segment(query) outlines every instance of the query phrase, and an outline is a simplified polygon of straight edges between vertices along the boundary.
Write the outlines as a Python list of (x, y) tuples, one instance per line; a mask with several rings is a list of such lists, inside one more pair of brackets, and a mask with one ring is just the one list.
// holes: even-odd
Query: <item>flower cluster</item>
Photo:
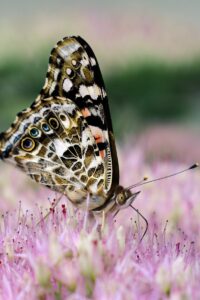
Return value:
[[(5, 212), (5, 203), (3, 207), (0, 222), (0, 299), (48, 299), (95, 299), (100, 300), (109, 299), (200, 299), (199, 279), (200, 275), (200, 250), (199, 227), (200, 201), (199, 170), (190, 174), (183, 174), (176, 178), (153, 184), (148, 184), (134, 204), (148, 220), (149, 224), (147, 233), (140, 243), (140, 240), (145, 228), (143, 221), (130, 207), (120, 212), (115, 219), (108, 217), (104, 226), (100, 227), (95, 219), (87, 213), (72, 209), (64, 198), (59, 203), (55, 208), (52, 200), (48, 211), (41, 207), (47, 197), (47, 191), (40, 192), (40, 203), (32, 206), (27, 210), (24, 209), (24, 201)], [(136, 175), (149, 174), (150, 178), (164, 175), (173, 171), (177, 171), (183, 167), (175, 163), (161, 163), (150, 167), (143, 162), (143, 157), (139, 151), (132, 154), (128, 148), (121, 153), (121, 159), (125, 156), (122, 173), (122, 181), (127, 185), (136, 181)], [(49, 215), (45, 218), (47, 211)]]

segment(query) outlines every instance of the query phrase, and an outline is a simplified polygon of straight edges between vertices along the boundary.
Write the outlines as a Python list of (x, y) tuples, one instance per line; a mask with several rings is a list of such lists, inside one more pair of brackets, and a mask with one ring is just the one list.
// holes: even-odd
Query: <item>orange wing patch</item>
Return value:
[[(92, 127), (91, 130), (95, 140), (98, 146), (99, 143), (103, 143), (105, 142), (105, 138), (102, 130), (96, 127), (94, 127), (90, 126)], [(101, 157), (104, 158), (105, 158), (106, 153), (105, 150), (100, 150), (100, 152), (99, 152)]]
[(84, 117), (85, 118), (91, 115), (91, 114), (88, 108), (85, 108), (81, 110), (82, 114)]

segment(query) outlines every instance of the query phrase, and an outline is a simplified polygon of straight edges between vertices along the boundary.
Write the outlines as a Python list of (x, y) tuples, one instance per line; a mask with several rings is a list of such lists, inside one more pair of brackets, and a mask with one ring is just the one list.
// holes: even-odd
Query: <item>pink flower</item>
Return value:
[[(12, 186), (12, 203), (8, 203), (9, 212), (5, 212), (6, 202), (2, 206), (3, 215), (0, 220), (0, 299), (48, 299), (95, 299), (99, 300), (122, 299), (200, 299), (199, 279), (200, 275), (200, 268), (199, 257), (200, 253), (199, 222), (200, 209), (199, 202), (200, 189), (199, 180), (199, 171), (193, 171), (165, 181), (145, 186), (134, 204), (148, 220), (150, 228), (140, 244), (139, 240), (144, 230), (144, 224), (141, 218), (130, 208), (121, 211), (114, 220), (108, 218), (104, 228), (100, 235), (95, 222), (89, 222), (84, 212), (74, 209), (69, 210), (67, 200), (63, 199), (47, 218), (37, 224), (51, 207), (47, 198), (53, 199), (55, 195), (43, 189), (37, 190), (30, 185), (20, 189), (24, 194), (19, 192), (20, 180)], [(144, 163), (143, 156), (140, 150), (133, 152), (131, 148), (127, 148), (119, 155), (123, 161), (121, 180), (127, 186), (135, 182), (146, 174), (153, 178), (181, 170), (184, 166), (177, 163), (164, 162), (150, 166)], [(15, 199), (23, 199), (21, 205), (13, 203)], [(3, 202), (5, 195), (3, 190), (0, 203)], [(9, 182), (4, 185), (4, 189), (8, 188)], [(23, 207), (29, 207), (28, 212)]]

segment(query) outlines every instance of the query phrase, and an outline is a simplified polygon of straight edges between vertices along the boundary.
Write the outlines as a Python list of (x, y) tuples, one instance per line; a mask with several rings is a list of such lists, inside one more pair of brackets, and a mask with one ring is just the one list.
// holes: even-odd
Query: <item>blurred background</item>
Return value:
[[(63, 0), (0, 0), (0, 132), (7, 129), (13, 121), (17, 112), (31, 105), (44, 84), (50, 52), (54, 45), (62, 38), (69, 35), (80, 35), (91, 45), (99, 62), (107, 90), (115, 134), (120, 165), (120, 183), (126, 187), (138, 182), (145, 174), (151, 179), (182, 170), (200, 159), (200, 0), (194, 0), (112, 0), (79, 0), (75, 1)], [(155, 300), (160, 285), (164, 294), (163, 299), (190, 299), (189, 294), (199, 295), (198, 282), (195, 277), (199, 275), (200, 219), (200, 170), (197, 169), (163, 181), (141, 187), (142, 192), (133, 204), (149, 222), (149, 230), (147, 236), (148, 246), (127, 249), (127, 257), (123, 258), (124, 237), (127, 231), (121, 226), (117, 232), (118, 247), (114, 239), (115, 229), (109, 237), (107, 229), (102, 236), (109, 251), (107, 257), (111, 257), (111, 265), (109, 259), (107, 283), (110, 276), (121, 279), (122, 291), (131, 286), (130, 271), (132, 265), (143, 291), (140, 298), (145, 299), (151, 291)], [(82, 247), (79, 241), (77, 228), (81, 226), (79, 214), (76, 214), (78, 222), (66, 222), (70, 227), (69, 232), (63, 223), (59, 226), (59, 215), (53, 214), (52, 231), (55, 235), (50, 236), (51, 246), (48, 251), (48, 242), (39, 235), (34, 233), (27, 239), (27, 232), (36, 231), (33, 220), (42, 220), (41, 210), (45, 216), (57, 194), (33, 182), (24, 174), (13, 167), (0, 162), (0, 241), (1, 265), (5, 271), (1, 279), (9, 294), (19, 293), (18, 300), (31, 286), (30, 274), (38, 282), (28, 265), (29, 261), (38, 275), (38, 279), (50, 292), (49, 277), (49, 270), (53, 270), (48, 257), (52, 257), (53, 261), (61, 254), (67, 232), (78, 247), (78, 254), (82, 250), (86, 258), (89, 252), (86, 242), (88, 240), (104, 254), (105, 250), (98, 242), (97, 237), (90, 239), (85, 234), (81, 235)], [(63, 256), (69, 261), (69, 274), (72, 270), (72, 278), (67, 273), (55, 272), (59, 282), (59, 291), (67, 286), (70, 292), (76, 291), (76, 272), (72, 269), (77, 255), (73, 256), (74, 246), (70, 244)], [(97, 261), (94, 265), (100, 269), (92, 271), (93, 260), (89, 261), (89, 272), (84, 268), (87, 290), (92, 291), (96, 280), (98, 288), (104, 287), (104, 280), (101, 274), (103, 266), (97, 251)], [(139, 227), (144, 223), (138, 214), (128, 208), (118, 214), (117, 224), (126, 224), (132, 229), (135, 237), (135, 219)], [(111, 269), (116, 256), (120, 250), (119, 263), (115, 267), (117, 277)], [(47, 235), (51, 230), (47, 223), (42, 222), (42, 231)], [(64, 210), (61, 204), (70, 205), (64, 196), (56, 208)], [(16, 282), (25, 283), (26, 287), (21, 291)], [(108, 289), (109, 296), (116, 286), (111, 283)], [(26, 247), (33, 248), (33, 253), (38, 252), (39, 256), (26, 251)], [(36, 285), (42, 300), (45, 289), (39, 289)], [(4, 251), (9, 265), (4, 266)], [(48, 279), (39, 275), (40, 270), (44, 270), (44, 274)], [(127, 283), (123, 280), (124, 274), (129, 275)], [(60, 292), (50, 293), (59, 299)], [(11, 272), (16, 280), (9, 281)], [(29, 271), (23, 275), (23, 266)], [(170, 239), (166, 238), (166, 231), (170, 233)], [(127, 236), (129, 241), (132, 235), (131, 231)], [(130, 263), (130, 268), (126, 268), (126, 262)], [(31, 216), (25, 209), (31, 209)], [(70, 283), (63, 281), (66, 276)], [(45, 256), (42, 249), (47, 249)], [(137, 261), (130, 261), (137, 256)], [(60, 259), (56, 265), (61, 266)], [(12, 229), (16, 221), (16, 229)], [(43, 225), (47, 224), (47, 231)]]
[(36, 97), (44, 83), (50, 51), (60, 38), (70, 35), (81, 35), (91, 45), (99, 61), (107, 89), (113, 123), (118, 143), (124, 144), (127, 140), (135, 146), (141, 145), (149, 162), (160, 159), (173, 159), (185, 162), (192, 162), (198, 160), (200, 152), (200, 33), (200, 21), (199, 16), (200, 2), (193, 0), (189, 2), (185, 0), (177, 1), (167, 1), (151, 0), (133, 1), (129, 0), (119, 1), (70, 1), (63, 0), (55, 1), (31, 1), (20, 0), (16, 1), (1, 1), (0, 16), (0, 34), (1, 38), (0, 51), (0, 131), (5, 130), (13, 120), (17, 112), (30, 105)]

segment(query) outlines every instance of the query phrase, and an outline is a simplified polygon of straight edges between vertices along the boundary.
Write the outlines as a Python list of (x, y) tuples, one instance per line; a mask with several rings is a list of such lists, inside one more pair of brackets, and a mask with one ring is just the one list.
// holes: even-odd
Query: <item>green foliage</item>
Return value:
[[(198, 98), (200, 91), (200, 61), (198, 60), (188, 63), (170, 64), (151, 61), (138, 64), (130, 64), (129, 67), (116, 69), (108, 73), (104, 76), (109, 98), (112, 114), (114, 126), (118, 134), (123, 125), (123, 132), (138, 128), (150, 122), (161, 121), (176, 121), (186, 117), (192, 110)], [(27, 57), (23, 58), (17, 57), (12, 57), (1, 62), (0, 67), (0, 97), (1, 101), (0, 118), (0, 127), (2, 131), (9, 126), (17, 112), (31, 104), (34, 100), (43, 85), (47, 67), (46, 53), (41, 53), (37, 55), (37, 60), (33, 57)]]
[(25, 108), (31, 104), (37, 96), (43, 85), (47, 67), (47, 59), (42, 55), (38, 55), (37, 60), (33, 57), (28, 58), (16, 57), (6, 59), (0, 62), (0, 127), (0, 131), (6, 129), (10, 124), (13, 120), (17, 112)]
[(170, 65), (166, 63), (149, 62), (138, 65), (131, 65), (125, 69), (116, 71), (106, 77), (106, 84), (112, 108), (112, 113), (117, 123), (117, 132), (122, 123), (128, 128), (125, 129), (129, 130), (136, 126), (146, 125), (150, 122), (163, 122), (178, 121), (192, 114), (197, 100), (199, 103), (200, 91), (200, 61), (198, 60), (187, 64), (178, 64)]

